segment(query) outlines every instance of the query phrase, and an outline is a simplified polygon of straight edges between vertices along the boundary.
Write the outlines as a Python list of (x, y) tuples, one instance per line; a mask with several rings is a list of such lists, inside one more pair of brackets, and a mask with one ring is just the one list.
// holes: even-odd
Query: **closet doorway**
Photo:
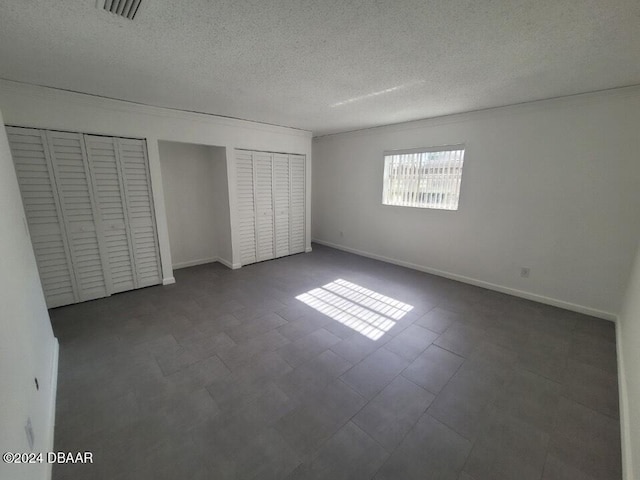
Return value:
[(165, 141), (159, 141), (159, 149), (165, 205), (173, 270), (181, 268), (218, 261), (230, 267), (232, 263), (229, 194), (225, 147), (211, 146)]

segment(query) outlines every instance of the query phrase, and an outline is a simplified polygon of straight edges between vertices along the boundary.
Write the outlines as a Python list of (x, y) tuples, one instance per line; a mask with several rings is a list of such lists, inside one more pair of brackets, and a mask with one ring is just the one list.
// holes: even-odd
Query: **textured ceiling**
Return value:
[(229, 116), (310, 130), (317, 135), (610, 88), (640, 84), (640, 2), (636, 0), (394, 0), (385, 1), (337, 0), (277, 1), (143, 0), (134, 21), (118, 18), (96, 8), (96, 0), (3, 0), (0, 4), (0, 78), (31, 83), (165, 107)]

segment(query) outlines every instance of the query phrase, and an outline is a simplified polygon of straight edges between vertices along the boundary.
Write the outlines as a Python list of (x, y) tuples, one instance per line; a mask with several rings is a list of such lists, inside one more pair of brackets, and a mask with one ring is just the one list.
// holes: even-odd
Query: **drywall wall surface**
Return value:
[[(0, 303), (2, 307), (0, 321), (0, 452), (32, 452), (24, 429), (29, 417), (33, 429), (33, 452), (46, 452), (52, 450), (55, 395), (55, 381), (57, 369), (57, 343), (52, 331), (28, 231), (15, 171), (2, 118), (0, 114)], [(0, 462), (0, 478), (16, 480), (27, 479), (44, 479), (50, 475), (50, 467), (46, 464), (16, 465)]]
[[(235, 148), (303, 154), (307, 156), (307, 169), (311, 170), (311, 132), (235, 119), (146, 106), (53, 89), (0, 80), (0, 109), (4, 113), (6, 125), (11, 125), (74, 131), (127, 137), (146, 138), (147, 144), (164, 282), (173, 282), (172, 265), (158, 145), (159, 140), (214, 146), (224, 146), (231, 152)], [(231, 200), (231, 224), (235, 225), (235, 202)], [(310, 188), (307, 197), (307, 218), (310, 218)], [(230, 183), (231, 199), (235, 197), (235, 185)], [(308, 220), (307, 229), (309, 235), (310, 225)], [(307, 242), (310, 249), (310, 234)]]
[[(395, 262), (611, 319), (618, 313), (640, 231), (637, 212), (640, 205), (640, 139), (640, 89), (632, 88), (402, 124), (316, 138), (313, 142), (312, 238), (321, 242)], [(450, 211), (382, 206), (383, 151), (456, 144), (466, 144), (459, 211)], [(530, 268), (530, 278), (520, 277), (521, 266)]]
[(210, 152), (213, 165), (213, 174), (214, 212), (216, 227), (217, 251), (219, 261), (231, 268), (233, 263), (230, 215), (230, 195), (227, 162), (227, 150), (223, 147), (210, 147)]
[(618, 362), (621, 402), (621, 423), (623, 455), (623, 471), (625, 480), (636, 480), (640, 475), (640, 346), (640, 245), (639, 245), (617, 326), (618, 354)]
[(171, 256), (174, 269), (215, 261), (218, 255), (217, 248), (217, 240), (213, 178), (214, 174), (214, 163), (211, 157), (210, 147), (183, 143), (159, 141), (159, 148), (165, 204), (171, 251)]

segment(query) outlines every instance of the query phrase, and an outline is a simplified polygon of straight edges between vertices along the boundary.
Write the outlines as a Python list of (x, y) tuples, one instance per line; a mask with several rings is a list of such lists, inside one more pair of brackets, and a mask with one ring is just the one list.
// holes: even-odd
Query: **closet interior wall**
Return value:
[(229, 208), (229, 194), (226, 161), (226, 147), (202, 145), (162, 140), (158, 142), (166, 214), (172, 263), (173, 270), (211, 262), (219, 261), (228, 266), (232, 267), (231, 233)]

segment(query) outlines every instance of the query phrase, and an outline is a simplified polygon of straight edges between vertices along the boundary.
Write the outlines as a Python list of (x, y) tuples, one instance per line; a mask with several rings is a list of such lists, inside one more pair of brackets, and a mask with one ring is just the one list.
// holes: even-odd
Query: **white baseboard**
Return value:
[(312, 252), (312, 248), (311, 246), (305, 249), (305, 253), (309, 253)]
[[(218, 262), (226, 266), (227, 268), (234, 269), (234, 266), (232, 262), (226, 259), (219, 257), (215, 260)], [(235, 267), (238, 268), (240, 267)]]
[(175, 278), (175, 277), (171, 276), (173, 277), (164, 278), (162, 282), (163, 285), (167, 285), (174, 284), (176, 283)]
[(504, 286), (465, 276), (399, 260), (344, 246), (318, 239), (313, 239), (312, 242), (340, 250), (381, 261), (405, 267), (450, 279), (492, 290), (549, 305), (584, 314), (615, 322), (617, 316), (613, 313), (607, 312), (549, 297)]
[(616, 324), (616, 342), (619, 400), (619, 413), (621, 432), (621, 442), (622, 460), (623, 480), (637, 480), (634, 476), (633, 467), (631, 445), (631, 435), (629, 423), (629, 408), (627, 392), (626, 371), (624, 363), (624, 359), (622, 343), (622, 335), (620, 323)]
[[(172, 266), (173, 270), (195, 266), (209, 263), (218, 262), (222, 264), (231, 269), (237, 269), (242, 266), (239, 264), (234, 264), (230, 261), (221, 257), (210, 257), (208, 258), (199, 259), (191, 261), (177, 263)], [(175, 280), (170, 283), (175, 283)]]
[[(49, 434), (47, 440), (46, 451), (50, 452), (54, 451), (54, 439), (55, 423), (56, 403), (58, 376), (59, 344), (58, 339), (54, 336), (54, 344), (51, 363), (51, 369), (50, 384), (51, 386), (49, 404), (49, 417), (48, 422)], [(50, 480), (52, 476), (52, 464), (48, 464), (46, 470), (46, 478)]]
[(210, 257), (206, 258), (199, 259), (183, 262), (176, 263), (171, 266), (175, 270), (204, 264), (219, 261), (219, 257)]

